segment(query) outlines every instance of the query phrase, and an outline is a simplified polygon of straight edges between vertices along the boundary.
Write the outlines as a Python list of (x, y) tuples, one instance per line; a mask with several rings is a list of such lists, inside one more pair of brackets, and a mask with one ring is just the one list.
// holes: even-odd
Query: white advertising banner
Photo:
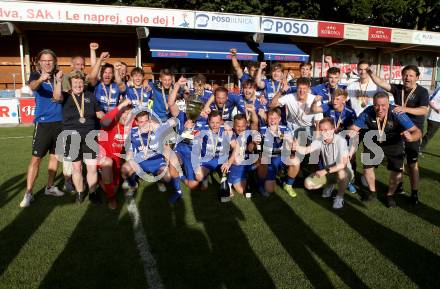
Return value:
[(18, 100), (16, 99), (1, 99), (0, 97), (0, 124), (18, 124), (19, 122), (18, 104)]
[(72, 3), (51, 3), (39, 2), (17, 1), (0, 1), (0, 21), (15, 21), (38, 22), (61, 23), (90, 24), (120, 25), (183, 28), (194, 28), (194, 12), (182, 10), (162, 9), (134, 7), (74, 4)]
[(427, 45), (436, 46), (440, 46), (440, 33), (433, 32), (419, 31), (414, 31), (412, 35), (412, 43), (415, 44)]
[(198, 29), (221, 30), (231, 31), (252, 32), (258, 32), (260, 24), (260, 16), (240, 15), (220, 13), (200, 12), (195, 12), (195, 28)]
[(292, 35), (313, 37), (317, 37), (318, 31), (318, 21), (313, 21), (294, 19), (281, 18), (265, 17), (261, 17), (261, 24), (260, 31), (263, 33), (267, 33), (288, 35)]

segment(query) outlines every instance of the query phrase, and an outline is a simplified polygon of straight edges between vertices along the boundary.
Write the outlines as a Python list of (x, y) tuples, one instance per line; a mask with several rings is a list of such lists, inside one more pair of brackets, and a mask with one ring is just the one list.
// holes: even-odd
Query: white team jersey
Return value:
[[(362, 85), (362, 89), (359, 80), (351, 83), (347, 86), (348, 98), (351, 102), (351, 105), (357, 116), (359, 116), (366, 107), (373, 104), (373, 96), (378, 92), (383, 90), (376, 85), (371, 79), (369, 81), (366, 87)], [(369, 98), (366, 100), (366, 105), (363, 105), (359, 98), (361, 95), (365, 95)]]
[(318, 121), (323, 118), (322, 113), (315, 114), (311, 113), (311, 107), (314, 100), (315, 96), (308, 92), (306, 99), (304, 103), (299, 102), (297, 98), (297, 94), (287, 94), (279, 98), (279, 102), (282, 106), (287, 105), (287, 122), (293, 124), (293, 126), (299, 126), (303, 127), (312, 126), (314, 123), (314, 121)]

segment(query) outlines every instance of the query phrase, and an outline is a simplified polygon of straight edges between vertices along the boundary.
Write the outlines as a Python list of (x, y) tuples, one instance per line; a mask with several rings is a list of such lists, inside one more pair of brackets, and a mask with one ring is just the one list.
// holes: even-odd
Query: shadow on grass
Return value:
[(232, 202), (228, 203), (220, 203), (217, 198), (215, 188), (220, 188), (215, 182), (218, 180), (213, 180), (215, 184), (210, 186), (212, 189), (208, 191), (193, 191), (192, 196), (192, 204), (195, 216), (198, 221), (202, 223), (209, 238), (212, 249), (212, 255), (211, 259), (212, 265), (216, 268), (216, 272), (219, 282), (227, 288), (276, 288), (271, 277), (252, 249), (247, 237), (240, 227), (238, 222), (245, 219), (243, 214)]
[(440, 181), (440, 173), (437, 171), (432, 170), (424, 167), (421, 167), (419, 164), (419, 170), (420, 178), (428, 178), (432, 180), (439, 181)]
[[(67, 197), (49, 197), (44, 195), (44, 187), (34, 194), (35, 203), (29, 207), (22, 209), (15, 219), (2, 230), (0, 232), (0, 276), (2, 275), (12, 261), (31, 237), (34, 233), (45, 220), (55, 207), (70, 203), (72, 201)], [(11, 186), (15, 189), (9, 189), (19, 191), (23, 189), (23, 186), (16, 185), (18, 186)], [(15, 178), (21, 179), (17, 176), (7, 181), (10, 185)], [(60, 174), (55, 181), (57, 181), (61, 178)], [(43, 198), (48, 198), (40, 202), (38, 201)]]
[(173, 206), (168, 204), (169, 189), (166, 194), (158, 192), (153, 185), (144, 190), (140, 207), (141, 214), (153, 254), (156, 259), (162, 280), (166, 288), (269, 288), (275, 287), (269, 275), (260, 262), (250, 246), (246, 236), (238, 224), (238, 220), (243, 218), (241, 212), (232, 204), (220, 204), (216, 198), (216, 194), (211, 191), (205, 191), (193, 190), (190, 197), (186, 191), (186, 198), (191, 199), (192, 207), (197, 223), (190, 225), (186, 224), (185, 217), (185, 206), (190, 204), (186, 199), (186, 204), (179, 202)]
[[(167, 187), (167, 192), (163, 193), (158, 191), (155, 184), (149, 184), (142, 192), (141, 200), (139, 206), (139, 210), (151, 250), (157, 264), (160, 276), (165, 288), (214, 288), (218, 287), (218, 281), (216, 273), (216, 268), (212, 263), (212, 256), (207, 239), (199, 229), (188, 227), (185, 220), (185, 205), (182, 201), (178, 201), (175, 206), (168, 203), (168, 198), (171, 191), (170, 187)], [(186, 192), (184, 192), (184, 197), (189, 198)]]
[[(131, 220), (126, 212), (121, 218), (121, 205), (114, 211), (107, 208), (106, 204), (100, 205), (93, 205), (87, 200), (82, 204), (76, 206), (88, 206), (87, 210), (78, 223), (63, 251), (57, 258), (38, 288), (80, 288), (84, 289), (101, 288), (146, 288), (146, 283), (140, 258), (134, 241)], [(119, 203), (123, 203), (124, 199), (120, 198)]]
[(429, 152), (423, 151), (423, 155), (427, 155), (440, 158), (440, 154), (436, 154)]
[(397, 233), (370, 218), (358, 210), (349, 203), (346, 202), (344, 208), (340, 210), (334, 210), (327, 201), (311, 194), (307, 194), (308, 197), (323, 208), (336, 215), (356, 231), (383, 255), (397, 266), (402, 271), (415, 283), (421, 288), (439, 288), (440, 284), (438, 277), (438, 268), (440, 268), (440, 257), (416, 243)]
[[(395, 197), (397, 205), (402, 209), (406, 211), (411, 214), (413, 214), (436, 226), (440, 226), (440, 211), (428, 206), (420, 201), (416, 206), (415, 206), (410, 203), (410, 199), (409, 195), (396, 195)], [(379, 193), (379, 200), (385, 205), (385, 196), (389, 187), (381, 182), (376, 181), (376, 186)], [(422, 200), (423, 200), (423, 192), (420, 192)]]
[(252, 200), (262, 216), (264, 220), (294, 261), (299, 266), (314, 288), (321, 288), (325, 289), (334, 287), (329, 278), (320, 265), (315, 260), (310, 251), (314, 252), (329, 267), (335, 272), (344, 283), (351, 288), (369, 288), (356, 274), (308, 225), (276, 194), (272, 194), (268, 199), (254, 198)]
[(26, 179), (22, 179), (26, 176), (25, 175), (24, 173), (15, 176), (7, 180), (3, 183), (0, 186), (0, 208), (4, 207), (6, 205), (13, 199), (21, 192), (23, 192), (23, 194), (26, 187)]

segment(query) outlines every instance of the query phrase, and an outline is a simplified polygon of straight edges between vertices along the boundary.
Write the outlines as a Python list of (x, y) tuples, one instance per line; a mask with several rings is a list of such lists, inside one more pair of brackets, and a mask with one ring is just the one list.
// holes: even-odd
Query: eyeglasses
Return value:
[(50, 63), (55, 61), (52, 60), (41, 60), (39, 61), (44, 63), (45, 62)]

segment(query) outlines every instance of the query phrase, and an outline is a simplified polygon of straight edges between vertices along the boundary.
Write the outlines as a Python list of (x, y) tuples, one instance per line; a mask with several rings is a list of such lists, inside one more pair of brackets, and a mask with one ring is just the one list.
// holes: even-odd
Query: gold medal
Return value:
[(138, 130), (138, 134), (141, 145), (141, 149), (140, 150), (142, 153), (142, 157), (143, 159), (147, 159), (148, 157), (147, 153), (148, 151), (149, 142), (150, 142), (151, 131), (149, 132), (148, 133), (147, 141), (146, 145), (144, 144), (141, 131), (141, 129), (139, 126)]
[(367, 91), (369, 83), (369, 80), (367, 83), (365, 87), (365, 90), (362, 90), (362, 85), (360, 81), (359, 82), (359, 90), (357, 91), (357, 95), (358, 101), (359, 101), (362, 108), (365, 108), (368, 104), (368, 98)]

